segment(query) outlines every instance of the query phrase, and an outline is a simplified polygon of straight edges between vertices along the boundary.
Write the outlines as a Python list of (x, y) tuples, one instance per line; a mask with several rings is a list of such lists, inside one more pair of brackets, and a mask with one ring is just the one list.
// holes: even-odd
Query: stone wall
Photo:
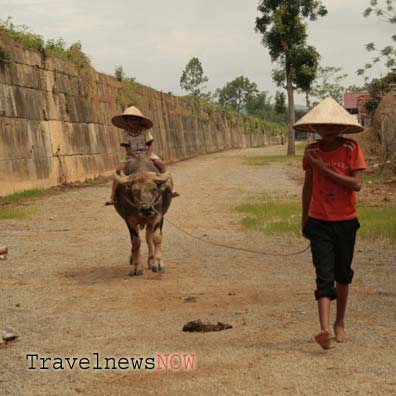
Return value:
[[(73, 64), (54, 58), (44, 58), (38, 53), (15, 45), (11, 49), (13, 63), (0, 65), (0, 196), (27, 189), (48, 187), (65, 182), (74, 182), (112, 173), (123, 154), (119, 144), (121, 139), (120, 130), (112, 126), (110, 121), (112, 116), (123, 111), (116, 101), (121, 85), (115, 78), (86, 68), (80, 70)], [(159, 92), (145, 86), (137, 86), (138, 106), (154, 123), (155, 151), (168, 162), (226, 149), (278, 143), (280, 139), (257, 122), (247, 122), (207, 104)]]

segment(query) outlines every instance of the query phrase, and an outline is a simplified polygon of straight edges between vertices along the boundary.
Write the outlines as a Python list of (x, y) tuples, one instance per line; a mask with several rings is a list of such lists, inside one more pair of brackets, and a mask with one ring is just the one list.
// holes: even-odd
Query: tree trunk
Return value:
[(286, 84), (288, 99), (288, 128), (289, 132), (288, 137), (288, 144), (287, 155), (295, 155), (295, 132), (293, 128), (295, 121), (294, 100), (294, 96), (291, 75), (291, 69), (289, 64), (288, 66), (288, 60), (286, 56)]
[(306, 92), (306, 111), (307, 111), (309, 110), (311, 106), (308, 92)]

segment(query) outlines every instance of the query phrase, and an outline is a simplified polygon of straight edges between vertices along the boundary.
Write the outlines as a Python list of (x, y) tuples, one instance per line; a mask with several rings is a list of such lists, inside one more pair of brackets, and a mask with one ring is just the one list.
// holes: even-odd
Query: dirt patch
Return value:
[[(113, 209), (102, 206), (110, 193), (110, 183), (83, 189), (76, 189), (33, 201), (38, 213), (33, 220), (9, 220), (1, 222), (0, 244), (9, 246), (8, 259), (0, 262), (0, 330), (9, 327), (20, 337), (0, 350), (0, 387), (5, 395), (46, 395), (50, 394), (119, 395), (143, 394), (147, 395), (202, 394), (262, 395), (373, 394), (392, 394), (395, 386), (396, 352), (394, 333), (396, 319), (394, 286), (396, 282), (396, 254), (391, 246), (358, 241), (354, 266), (355, 271), (346, 326), (354, 341), (323, 352), (314, 341), (312, 335), (318, 331), (316, 304), (313, 297), (314, 273), (309, 253), (283, 258), (240, 252), (206, 244), (190, 237), (164, 221), (164, 255), (167, 271), (163, 276), (146, 271), (141, 278), (128, 277), (130, 244), (126, 226)], [(278, 164), (261, 167), (242, 165), (246, 156), (273, 155), (283, 153), (286, 149), (280, 146), (256, 149), (236, 150), (201, 157), (171, 165), (176, 190), (181, 194), (173, 203), (167, 218), (191, 234), (217, 242), (273, 253), (298, 252), (307, 242), (302, 238), (274, 238), (241, 229), (239, 214), (232, 210), (236, 205), (268, 195), (300, 197), (301, 184), (297, 169), (295, 175), (289, 166)], [(171, 370), (129, 369), (97, 370), (92, 369), (96, 355), (102, 364), (105, 357), (156, 359), (159, 354), (195, 355), (195, 369)], [(57, 357), (87, 358), (91, 365), (89, 369), (40, 370), (38, 361), (35, 369), (29, 369), (28, 353), (53, 359)], [(233, 328), (222, 332), (200, 333), (182, 333), (182, 325), (198, 317), (205, 323), (221, 321), (232, 324)]]

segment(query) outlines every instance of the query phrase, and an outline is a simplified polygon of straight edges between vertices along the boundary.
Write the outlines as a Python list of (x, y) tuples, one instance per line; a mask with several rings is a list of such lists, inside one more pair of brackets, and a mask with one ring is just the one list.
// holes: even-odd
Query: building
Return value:
[(348, 92), (344, 93), (343, 107), (351, 114), (355, 115), (360, 124), (364, 126), (369, 122), (368, 112), (365, 108), (365, 103), (369, 100), (370, 96), (368, 92), (363, 91), (361, 92)]

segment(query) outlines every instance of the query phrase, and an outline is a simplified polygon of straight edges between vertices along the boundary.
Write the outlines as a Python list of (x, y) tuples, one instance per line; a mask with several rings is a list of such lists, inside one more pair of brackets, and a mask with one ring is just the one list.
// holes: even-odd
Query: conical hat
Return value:
[(340, 126), (340, 132), (345, 134), (348, 133), (355, 133), (362, 132), (364, 129), (355, 118), (354, 116), (349, 113), (331, 97), (328, 97), (313, 108), (298, 121), (294, 124), (293, 128), (298, 131), (309, 132), (315, 133), (315, 125), (319, 124), (338, 125)]
[(126, 129), (127, 127), (126, 121), (125, 118), (128, 117), (134, 117), (139, 118), (143, 126), (147, 128), (148, 129), (152, 128), (153, 124), (151, 120), (144, 116), (142, 112), (136, 107), (135, 106), (131, 106), (131, 107), (126, 108), (123, 114), (117, 115), (113, 117), (112, 117), (111, 121), (115, 126), (119, 128)]

